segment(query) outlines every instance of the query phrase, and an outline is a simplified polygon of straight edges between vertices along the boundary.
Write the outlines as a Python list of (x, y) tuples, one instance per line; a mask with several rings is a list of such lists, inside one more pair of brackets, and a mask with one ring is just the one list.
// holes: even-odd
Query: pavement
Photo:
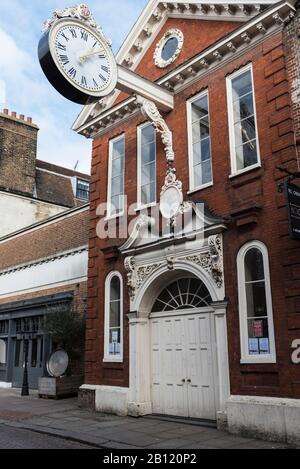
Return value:
[[(20, 397), (20, 389), (0, 389), (0, 449), (14, 446), (6, 446), (16, 444), (15, 448), (19, 448), (19, 442), (23, 433), (25, 444), (27, 440), (29, 449), (31, 439), (26, 436), (36, 434), (38, 447), (53, 447), (69, 448), (134, 449), (256, 449), (280, 449), (287, 448), (287, 445), (269, 442), (236, 436), (209, 426), (204, 426), (194, 422), (173, 420), (150, 416), (141, 418), (123, 417), (96, 413), (79, 407), (76, 398), (60, 400), (39, 399), (37, 393), (32, 391), (29, 397)], [(5, 432), (9, 434), (10, 440), (4, 436)], [(60, 439), (60, 445), (54, 443)]]

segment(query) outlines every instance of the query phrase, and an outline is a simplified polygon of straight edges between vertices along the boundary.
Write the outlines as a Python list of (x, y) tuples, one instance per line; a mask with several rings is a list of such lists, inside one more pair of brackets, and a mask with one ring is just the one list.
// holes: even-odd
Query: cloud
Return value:
[[(55, 9), (63, 9), (68, 4), (63, 0), (25, 0), (10, 0), (6, 13), (0, 16), (0, 82), (2, 86), (0, 91), (0, 105), (18, 113), (33, 117), (33, 121), (40, 127), (38, 149), (38, 158), (44, 160), (72, 168), (79, 159), (78, 170), (85, 172), (90, 171), (91, 142), (78, 135), (69, 129), (82, 108), (66, 100), (55, 91), (47, 81), (40, 68), (37, 56), (37, 47), (41, 32), (42, 25), (45, 19), (49, 18)], [(88, 4), (96, 19), (103, 28), (105, 34), (112, 39), (114, 51), (116, 52), (144, 6), (148, 0), (111, 0), (107, 1), (89, 0)], [(5, 82), (6, 100), (1, 95), (2, 89)]]

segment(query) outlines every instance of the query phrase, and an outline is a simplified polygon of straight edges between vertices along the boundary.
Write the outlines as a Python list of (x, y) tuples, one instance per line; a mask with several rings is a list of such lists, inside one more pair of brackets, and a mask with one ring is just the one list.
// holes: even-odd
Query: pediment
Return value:
[[(116, 57), (117, 63), (129, 69), (138, 73), (140, 71), (139, 66), (147, 54), (153, 55), (153, 48), (169, 22), (173, 21), (173, 25), (185, 19), (188, 20), (205, 22), (209, 21), (213, 23), (219, 22), (226, 22), (232, 24), (231, 31), (241, 23), (246, 22), (260, 13), (271, 5), (278, 3), (276, 0), (245, 1), (232, 0), (228, 2), (220, 0), (201, 2), (197, 0), (191, 0), (188, 2), (179, 2), (175, 1), (163, 2), (159, 0), (150, 0), (139, 17), (120, 49)], [(105, 111), (125, 97), (125, 95), (116, 90), (109, 96), (100, 100), (96, 104), (85, 106), (73, 125), (73, 129), (76, 130)], [(155, 80), (159, 78), (159, 73), (153, 65), (154, 76), (152, 71), (147, 77)], [(181, 60), (187, 60), (189, 57), (183, 54)], [(219, 37), (212, 36), (212, 41), (216, 41)], [(192, 47), (189, 43), (190, 52), (192, 53)], [(199, 42), (199, 38), (196, 39), (195, 43)]]
[(213, 214), (209, 209), (205, 203), (201, 202), (197, 203), (191, 202), (185, 202), (183, 206), (183, 211), (177, 218), (174, 228), (170, 228), (169, 223), (159, 224), (159, 215), (157, 211), (151, 216), (144, 214), (140, 215), (133, 224), (128, 239), (119, 249), (121, 253), (125, 254), (145, 248), (150, 248), (162, 244), (168, 244), (170, 241), (178, 243), (200, 236), (205, 236), (214, 232), (218, 232), (226, 229), (226, 221), (220, 217)]

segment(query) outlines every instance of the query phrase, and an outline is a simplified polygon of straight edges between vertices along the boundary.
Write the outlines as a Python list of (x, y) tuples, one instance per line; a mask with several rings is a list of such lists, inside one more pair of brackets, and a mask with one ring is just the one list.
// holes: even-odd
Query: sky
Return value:
[[(42, 160), (73, 169), (79, 160), (77, 170), (86, 173), (90, 173), (91, 142), (70, 129), (72, 125), (83, 106), (69, 102), (54, 90), (45, 77), (40, 67), (37, 55), (37, 46), (42, 33), (42, 26), (44, 21), (52, 16), (52, 12), (56, 9), (61, 9), (76, 4), (76, 0), (10, 0), (5, 9), (5, 13), (0, 14), (0, 109), (7, 108), (12, 111), (32, 117), (34, 123), (38, 125), (40, 129), (38, 141), (38, 158)], [(89, 0), (87, 3), (95, 18), (102, 28), (106, 36), (112, 39), (114, 52), (116, 53), (147, 2), (147, 0)], [(0, 0), (0, 4), (4, 4), (4, 0)]]

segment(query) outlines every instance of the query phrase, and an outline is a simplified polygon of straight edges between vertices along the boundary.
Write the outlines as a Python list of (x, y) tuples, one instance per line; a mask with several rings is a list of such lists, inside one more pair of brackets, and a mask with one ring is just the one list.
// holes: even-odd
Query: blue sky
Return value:
[[(77, 160), (79, 160), (78, 171), (90, 172), (91, 141), (87, 140), (70, 130), (72, 124), (81, 110), (81, 106), (69, 102), (59, 95), (49, 84), (41, 71), (37, 56), (37, 46), (40, 38), (43, 21), (51, 16), (54, 9), (60, 9), (76, 4), (76, 0), (13, 0), (9, 0), (9, 3), (0, 17), (0, 81), (5, 82), (5, 102), (0, 91), (0, 107), (33, 117), (33, 122), (40, 126), (38, 150), (38, 158), (71, 168), (75, 166)], [(148, 0), (89, 0), (87, 3), (96, 19), (102, 27), (106, 35), (112, 39), (114, 52), (117, 51)]]

